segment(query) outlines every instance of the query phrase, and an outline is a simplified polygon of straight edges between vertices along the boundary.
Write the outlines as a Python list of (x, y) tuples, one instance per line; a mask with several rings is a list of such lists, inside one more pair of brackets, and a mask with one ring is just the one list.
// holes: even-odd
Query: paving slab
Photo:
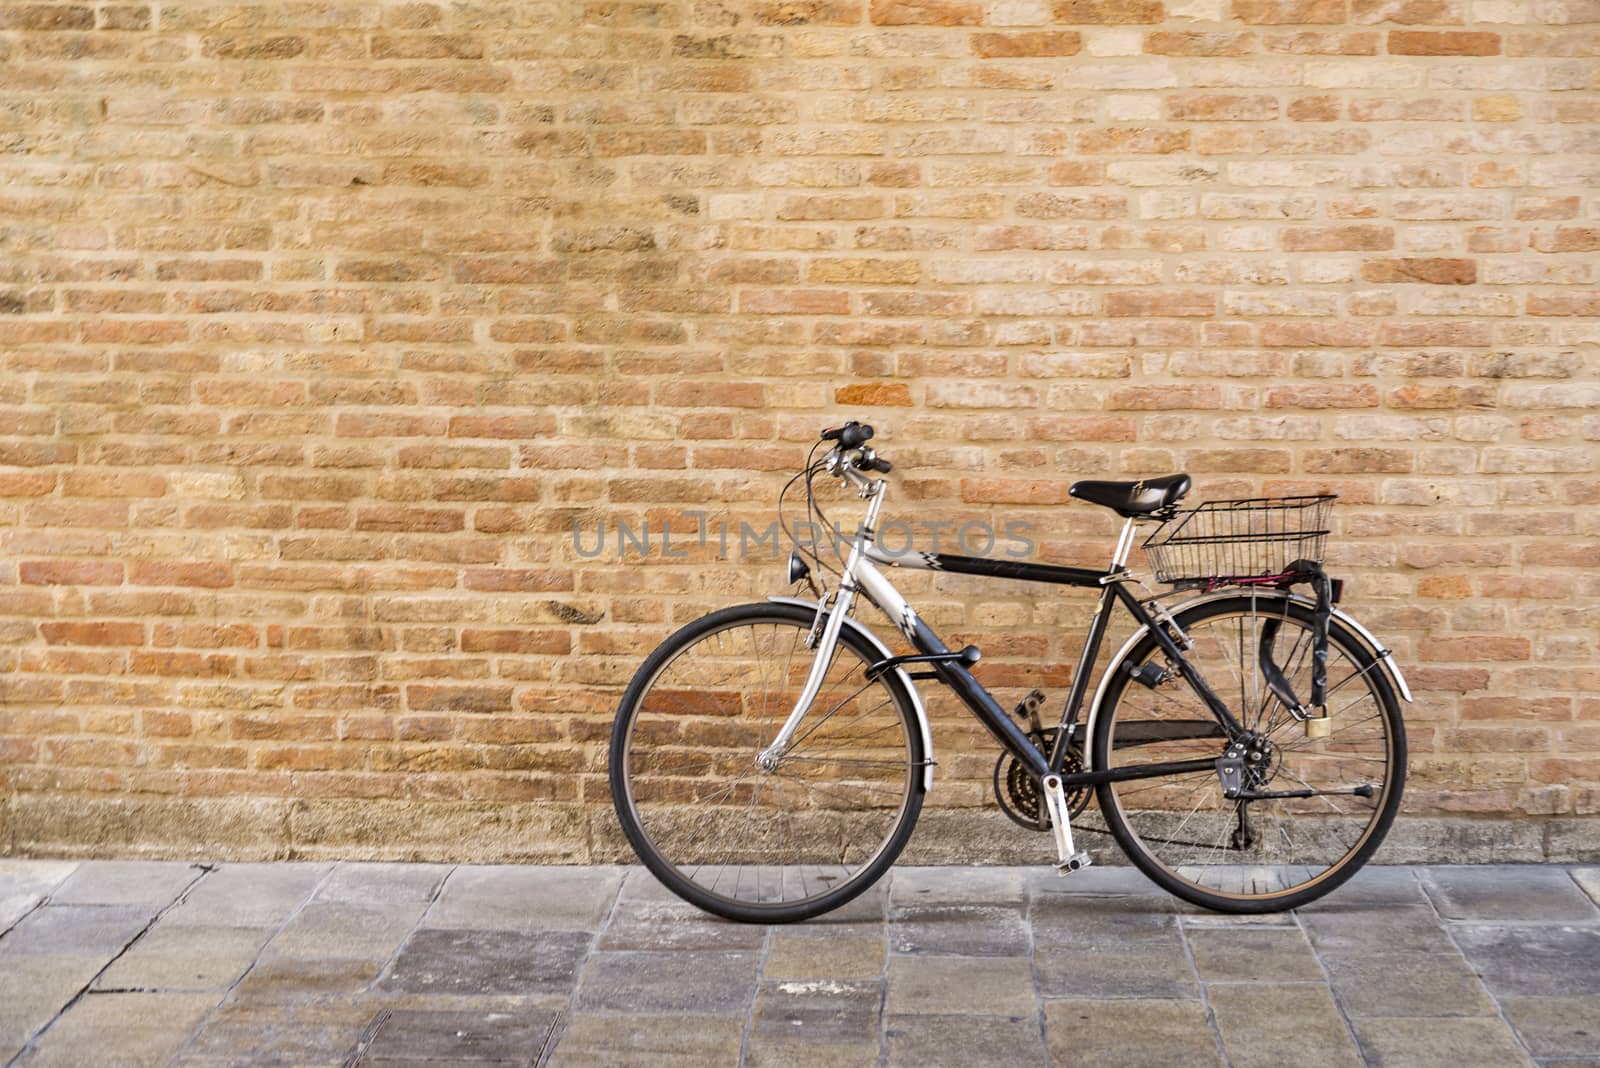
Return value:
[(1160, 888), (1139, 870), (1128, 865), (1111, 866), (1097, 862), (1094, 866), (1064, 875), (1055, 872), (1052, 866), (1043, 864), (1025, 869), (1025, 881), (1029, 894), (1034, 897), (1053, 894), (1085, 895), (1098, 897), (1112, 895), (1150, 896), (1163, 893)]
[(717, 1015), (655, 1014), (651, 1015), (587, 1014), (580, 1011), (569, 1018), (548, 1062), (549, 1068), (610, 1068), (622, 1064), (644, 1064), (659, 1068), (704, 1068), (711, 1065), (733, 1065), (739, 1062), (744, 1020), (741, 1016)]
[(1411, 951), (1362, 953), (1323, 953), (1321, 958), (1335, 996), (1343, 1011), (1350, 1016), (1428, 1017), (1433, 1016), (1493, 1016), (1496, 1007), (1482, 983), (1460, 954), (1452, 949), (1448, 952), (1422, 953)]
[(62, 1014), (16, 1063), (33, 1068), (80, 1068), (89, 1064), (104, 1068), (151, 1068), (167, 1064), (191, 1036), (198, 1024), (217, 1004), (221, 994), (129, 992), (86, 995)]
[(1094, 898), (1078, 895), (1042, 895), (1033, 901), (1028, 919), (1035, 946), (1123, 944), (1130, 942), (1159, 941), (1177, 942), (1179, 938), (1178, 913), (1170, 899), (1159, 899), (1146, 896), (1115, 896)]
[(882, 985), (880, 981), (802, 980), (763, 981), (756, 995), (746, 1049), (745, 1064), (774, 1066), (837, 1065), (876, 1065), (878, 1058)]
[(1440, 916), (1448, 920), (1477, 922), (1492, 921), (1510, 922), (1581, 923), (1600, 922), (1600, 909), (1563, 868), (1534, 865), (1499, 865), (1482, 867), (1441, 867), (1425, 869), (1421, 879)]
[(1052, 1065), (1115, 1065), (1119, 1068), (1166, 1068), (1224, 1064), (1202, 1001), (1161, 999), (1103, 1000), (1075, 998), (1045, 1002), (1046, 1037)]
[(237, 981), (251, 965), (272, 933), (269, 929), (189, 925), (169, 926), (159, 923), (125, 952), (95, 981), (96, 990), (224, 990)]
[(600, 938), (600, 948), (615, 950), (709, 950), (760, 949), (765, 939), (765, 929), (757, 925), (731, 922), (709, 914), (683, 901), (638, 901), (612, 915)]
[(0, 957), (0, 1060), (9, 1060), (37, 1033), (46, 1027), (67, 1004), (88, 984), (103, 965), (99, 959), (82, 957), (55, 957), (36, 955)]
[(12, 956), (90, 957), (98, 959), (103, 964), (126, 946), (148, 926), (158, 913), (155, 907), (92, 906), (48, 904), (35, 909), (15, 925), (0, 941), (0, 960)]
[(1392, 1018), (1365, 1018), (1352, 1021), (1362, 1050), (1372, 1068), (1512, 1068), (1530, 1066), (1532, 1062), (1504, 1023), (1497, 1018), (1414, 1019)]
[(1508, 997), (1502, 1000), (1501, 1007), (1505, 1016), (1535, 1057), (1543, 1059), (1560, 1057), (1600, 1059), (1600, 996), (1538, 998)]
[(454, 869), (455, 865), (375, 862), (340, 862), (317, 890), (315, 900), (321, 902), (339, 902), (369, 906), (405, 903), (427, 903), (433, 899), (446, 879)]
[(928, 1014), (957, 1015), (967, 1013), (1035, 1018), (1037, 1014), (1037, 996), (1031, 962), (1026, 958), (990, 958), (919, 956), (895, 956), (889, 960), (887, 1012), (896, 1015)]
[(230, 1003), (263, 1007), (342, 997), (353, 997), (365, 990), (378, 978), (385, 964), (379, 960), (338, 958), (322, 959), (285, 956), (268, 947), (232, 992)]
[(1600, 905), (1600, 867), (1581, 867), (1569, 869), (1569, 875), (1596, 905)]
[(463, 866), (453, 870), (423, 921), (423, 927), (438, 928), (513, 930), (595, 930), (609, 913), (623, 878), (622, 868), (537, 867), (517, 866)]
[(939, 904), (1022, 905), (1026, 895), (1026, 876), (1031, 869), (973, 867), (956, 869), (936, 867), (902, 867), (893, 869), (890, 896), (891, 907)]
[[(885, 1032), (887, 1063), (892, 1068), (971, 1068), (976, 1065), (1006, 1065), (1020, 1067), (1045, 1064), (1045, 1051), (1037, 1014), (1024, 1017), (985, 1016), (980, 1015), (891, 1017), (887, 1022)], [(1058, 1064), (1083, 1063), (1057, 1060)]]
[(331, 871), (332, 864), (225, 864), (203, 876), (185, 896), (182, 902), (162, 915), (161, 926), (178, 925), (248, 927), (277, 927), (283, 924)]
[(384, 991), (450, 994), (567, 995), (576, 984), (578, 969), (593, 940), (587, 932), (555, 931), (538, 932), (418, 929), (403, 946), (377, 988)]
[(1186, 934), (1201, 982), (1254, 982), (1323, 981), (1324, 974), (1303, 932), (1297, 927), (1243, 927), (1189, 930)]
[(1464, 925), (1454, 925), (1451, 932), (1465, 957), (1495, 996), (1570, 996), (1600, 994), (1600, 928), (1559, 925)]
[(437, 1068), (442, 1065), (501, 1066), (523, 1068), (536, 1061), (552, 1037), (559, 1015), (556, 1011), (468, 1011), (392, 1010), (373, 1022), (359, 1047), (359, 1065), (363, 1068), (411, 1066)]
[(1271, 984), (1244, 983), (1207, 986), (1207, 998), (1232, 1068), (1277, 1068), (1289, 1064), (1316, 1065), (1320, 1068), (1362, 1068), (1362, 1057), (1327, 988), (1318, 983), (1293, 983)]
[(1122, 945), (1062, 946), (1040, 947), (1035, 954), (1035, 968), (1039, 991), (1047, 997), (1163, 999), (1198, 998), (1200, 993), (1188, 955), (1179, 939)]
[(314, 901), (302, 907), (272, 939), (271, 946), (279, 955), (312, 958), (387, 960), (417, 925), (426, 905), (417, 901), (372, 905)]
[(890, 909), (889, 944), (894, 953), (984, 956), (1025, 956), (1030, 951), (1031, 939), (1023, 909), (1019, 906), (992, 906), (972, 904), (929, 904), (898, 907)]
[(1428, 898), (1418, 876), (1418, 869), (1411, 866), (1391, 866), (1369, 863), (1340, 887), (1327, 895), (1297, 910), (1300, 915), (1370, 909), (1376, 907), (1419, 905), (1427, 904)]
[(600, 951), (592, 954), (583, 969), (574, 1002), (574, 1011), (606, 1011), (624, 1013), (744, 1014), (753, 998), (760, 955), (755, 952), (683, 952), (665, 953)]
[(186, 887), (204, 873), (200, 866), (151, 861), (84, 861), (51, 893), (51, 903), (62, 905), (116, 905), (160, 908), (171, 904)]
[(1426, 904), (1396, 904), (1301, 913), (1299, 918), (1314, 947), (1321, 953), (1392, 953), (1453, 954), (1456, 947), (1431, 906)]
[(885, 969), (886, 943), (882, 929), (836, 931), (804, 925), (792, 925), (773, 929), (770, 934), (763, 973), (767, 978), (786, 979), (833, 979), (848, 980), (880, 977)]
[(286, 1068), (317, 1065), (342, 1066), (374, 1014), (373, 1006), (355, 1000), (333, 1000), (289, 1007), (266, 1007), (225, 1004), (215, 1011), (199, 1031), (171, 1062), (174, 1068), (232, 1068), (244, 1062), (255, 1068)]
[(31, 860), (11, 858), (0, 858), (0, 932), (5, 931), (38, 905), (77, 868), (77, 862), (69, 861)]

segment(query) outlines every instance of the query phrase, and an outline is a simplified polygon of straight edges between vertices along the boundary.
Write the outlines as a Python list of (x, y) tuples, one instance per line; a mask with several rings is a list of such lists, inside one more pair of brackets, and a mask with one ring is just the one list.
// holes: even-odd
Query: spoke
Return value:
[(815, 667), (802, 644), (808, 629), (797, 622), (762, 618), (721, 628), (691, 642), (664, 665), (639, 698), (630, 729), (630, 799), (634, 813), (656, 852), (679, 876), (723, 898), (772, 906), (822, 896), (856, 879), (883, 850), (907, 814), (916, 767), (906, 714), (887, 683), (862, 678), (867, 655), (842, 637), (829, 657), (815, 701), (776, 770), (762, 771), (754, 759), (790, 712), (802, 682), (792, 676)]
[(868, 688), (873, 685), (873, 680), (868, 680), (834, 706), (797, 738), (791, 740), (790, 748), (800, 744), (822, 726), (846, 704)]

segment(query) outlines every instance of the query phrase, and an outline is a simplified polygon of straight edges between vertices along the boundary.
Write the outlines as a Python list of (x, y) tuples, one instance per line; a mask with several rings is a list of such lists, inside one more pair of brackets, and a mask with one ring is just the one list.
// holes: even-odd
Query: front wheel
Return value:
[(816, 612), (800, 606), (769, 603), (735, 607), (695, 620), (670, 637), (640, 667), (620, 702), (610, 744), (610, 782), (618, 819), (640, 859), (669, 889), (702, 909), (739, 922), (780, 923), (806, 919), (836, 908), (867, 889), (893, 863), (911, 833), (922, 804), (926, 753), (912, 698), (894, 672), (865, 677), (865, 669), (882, 656), (869, 640), (847, 628), (842, 631), (819, 692), (788, 745), (769, 767), (757, 763), (797, 703), (816, 653), (805, 646)]
[[(1195, 646), (1184, 655), (1250, 734), (1243, 781), (1248, 792), (1275, 796), (1245, 801), (1225, 799), (1216, 770), (1101, 784), (1097, 794), (1108, 828), (1135, 865), (1166, 890), (1200, 907), (1237, 914), (1297, 908), (1333, 890), (1357, 872), (1379, 846), (1399, 807), (1405, 772), (1405, 737), (1398, 704), (1386, 675), (1364, 644), (1334, 619), (1328, 633), (1327, 688), (1328, 734), (1319, 738), (1289, 712), (1265, 683), (1263, 661), (1278, 667), (1302, 702), (1310, 691), (1313, 610), (1284, 596), (1240, 595), (1195, 605), (1174, 617)], [(1112, 672), (1091, 740), (1095, 768), (1216, 759), (1227, 741), (1209, 710), (1147, 635)], [(1153, 689), (1132, 677), (1128, 671), (1152, 662), (1167, 674)]]

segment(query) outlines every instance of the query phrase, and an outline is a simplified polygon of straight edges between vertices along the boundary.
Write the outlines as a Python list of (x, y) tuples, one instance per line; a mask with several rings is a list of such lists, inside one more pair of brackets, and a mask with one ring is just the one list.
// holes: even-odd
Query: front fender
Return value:
[[(1363, 643), (1385, 673), (1402, 699), (1409, 703), (1413, 701), (1412, 694), (1390, 651), (1379, 643), (1373, 634), (1362, 624), (1335, 606), (1331, 617), (1343, 625)], [(1100, 680), (1092, 701), (1082, 737), (1085, 757), (1090, 760), (1090, 743), (1104, 696), (1114, 672), (1126, 656), (1150, 629), (1141, 625), (1114, 655)], [(1175, 617), (1190, 608), (1216, 600), (1249, 595), (1238, 590), (1226, 590), (1189, 599), (1170, 609), (1170, 614)], [(1270, 594), (1256, 593), (1261, 598), (1287, 597), (1309, 609), (1316, 609), (1315, 600), (1298, 594), (1275, 592)]]
[[(903, 669), (896, 668), (895, 673), (909, 694), (916, 717), (924, 748), (924, 791), (930, 790), (932, 785), (934, 752), (928, 718), (920, 696), (913, 682)], [(853, 617), (846, 616), (841, 625), (863, 638), (886, 658), (895, 655), (879, 638)], [(818, 602), (809, 599), (784, 596), (771, 596), (766, 599), (771, 602), (800, 606), (816, 611)]]

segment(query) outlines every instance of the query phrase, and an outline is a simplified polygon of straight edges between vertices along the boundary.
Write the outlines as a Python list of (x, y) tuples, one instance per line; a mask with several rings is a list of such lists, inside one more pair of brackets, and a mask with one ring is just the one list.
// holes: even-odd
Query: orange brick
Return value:
[(39, 628), (48, 643), (68, 645), (95, 645), (136, 646), (143, 643), (145, 636), (144, 625), (137, 622), (81, 622), (53, 621), (40, 623)]
[(1388, 35), (1388, 52), (1393, 55), (1451, 56), (1491, 56), (1501, 54), (1501, 35), (1489, 32), (1392, 30)]
[(1232, 10), (1234, 18), (1244, 23), (1260, 25), (1307, 24), (1328, 24), (1343, 23), (1346, 19), (1346, 0), (1233, 0)]
[(909, 406), (913, 403), (909, 387), (902, 383), (861, 383), (836, 388), (834, 392), (834, 403), (841, 405), (886, 406)]
[(968, 26), (982, 24), (984, 8), (979, 4), (957, 0), (870, 0), (870, 20), (874, 25), (896, 26), (901, 25)]
[(984, 58), (1062, 57), (1076, 55), (1082, 48), (1082, 37), (1080, 33), (1069, 31), (1023, 31), (1019, 32), (995, 32), (973, 33), (971, 40), (972, 53)]
[(1363, 225), (1285, 227), (1281, 233), (1281, 248), (1293, 252), (1365, 250), (1386, 250), (1394, 247), (1394, 231), (1391, 226)]
[(1160, 22), (1166, 13), (1160, 0), (1052, 0), (1051, 9), (1055, 21), (1064, 24), (1146, 24)]
[(21, 583), (35, 585), (120, 585), (124, 578), (124, 566), (120, 561), (102, 560), (43, 560), (39, 561), (22, 561), (18, 566), (18, 575)]
[(1364, 281), (1383, 283), (1423, 283), (1445, 285), (1467, 285), (1478, 281), (1476, 260), (1453, 258), (1398, 258), (1394, 259), (1369, 259), (1362, 262), (1361, 276)]

